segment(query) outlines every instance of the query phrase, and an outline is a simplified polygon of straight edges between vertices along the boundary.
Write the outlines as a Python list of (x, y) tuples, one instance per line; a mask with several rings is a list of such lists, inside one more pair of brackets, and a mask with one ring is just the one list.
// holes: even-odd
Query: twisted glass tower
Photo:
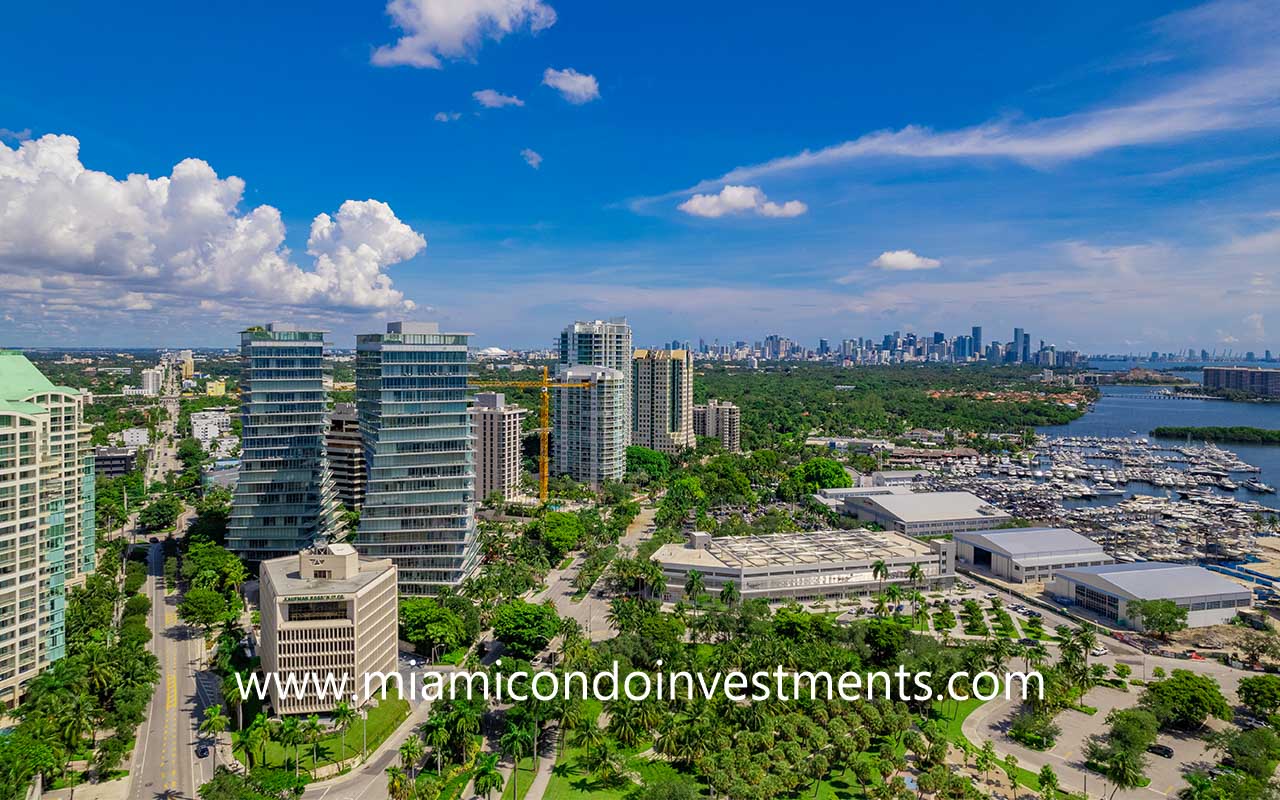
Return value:
[(386, 333), (357, 336), (356, 399), (368, 478), (355, 547), (366, 557), (391, 559), (397, 566), (400, 592), (407, 595), (436, 593), (443, 586), (456, 586), (471, 573), (476, 557), (474, 437), (467, 393), (469, 368), (468, 333), (441, 333), (435, 323), (388, 322)]
[(241, 467), (228, 525), (227, 546), (249, 562), (295, 554), (316, 541), (338, 533), (338, 504), (326, 457), (327, 397), (324, 382), (324, 333), (275, 323), (241, 331), (241, 396), (242, 448)]

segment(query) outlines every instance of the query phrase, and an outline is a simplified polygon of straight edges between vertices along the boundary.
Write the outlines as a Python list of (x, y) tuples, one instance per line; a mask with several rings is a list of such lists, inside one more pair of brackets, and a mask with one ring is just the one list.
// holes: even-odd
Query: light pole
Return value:
[(361, 710), (362, 726), (362, 762), (367, 760), (367, 725), (368, 709), (367, 706)]

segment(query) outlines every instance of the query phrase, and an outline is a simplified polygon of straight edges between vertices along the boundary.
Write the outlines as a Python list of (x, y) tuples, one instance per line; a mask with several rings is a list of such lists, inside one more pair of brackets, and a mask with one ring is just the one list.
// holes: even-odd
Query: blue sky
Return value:
[(680, 338), (756, 339), (775, 332), (809, 342), (901, 330), (960, 332), (980, 323), (997, 340), (1016, 324), (1059, 346), (1111, 352), (1198, 347), (1278, 350), (1280, 246), (1280, 8), (1273, 2), (1070, 4), (989, 3), (979, 11), (930, 3), (810, 3), (792, 9), (738, 2), (620, 4), (525, 0), (399, 0), (384, 4), (267, 4), (233, 10), (154, 3), (9, 8), (0, 42), (0, 282), (0, 344), (232, 344), (239, 327), (272, 318), (325, 325), (339, 345), (391, 318), (421, 318), (475, 333), (478, 344), (543, 345), (570, 319), (628, 315), (638, 344)]

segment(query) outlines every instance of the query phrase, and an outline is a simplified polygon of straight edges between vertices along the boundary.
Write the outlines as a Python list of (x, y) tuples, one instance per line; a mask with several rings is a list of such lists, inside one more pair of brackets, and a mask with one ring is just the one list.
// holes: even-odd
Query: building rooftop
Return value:
[(967, 519), (978, 517), (989, 517), (996, 520), (1011, 518), (1008, 514), (967, 491), (892, 494), (867, 496), (866, 500), (877, 505), (885, 511), (906, 523), (923, 522), (934, 520)]
[(1104, 552), (1101, 545), (1082, 535), (1066, 528), (1012, 528), (993, 530), (955, 533), (953, 539), (979, 545), (987, 549), (1014, 558), (1040, 555), (1049, 553)]
[(655, 553), (655, 559), (684, 564), (715, 566), (739, 569), (867, 562), (888, 558), (905, 558), (929, 553), (932, 549), (928, 545), (897, 533), (860, 530), (849, 530), (710, 538), (703, 550), (693, 546), (665, 545)]
[(1121, 596), (1131, 599), (1149, 600), (1227, 594), (1252, 595), (1249, 589), (1202, 567), (1175, 563), (1152, 561), (1148, 562), (1120, 563), (1058, 570), (1057, 575), (1076, 580), (1082, 579), (1093, 585), (1101, 584)]
[(54, 386), (22, 352), (7, 350), (0, 350), (0, 400), (21, 401), (35, 394), (59, 389), (71, 393), (78, 393), (78, 390)]
[[(321, 594), (354, 594), (375, 581), (389, 569), (393, 569), (393, 563), (387, 559), (360, 559), (358, 571), (345, 578), (306, 579), (301, 576), (300, 559), (308, 554), (304, 553), (262, 561), (260, 569), (264, 577), (268, 577), (278, 596)], [(354, 548), (346, 544), (329, 544), (328, 549), (330, 554), (336, 556), (349, 556), (355, 553)]]

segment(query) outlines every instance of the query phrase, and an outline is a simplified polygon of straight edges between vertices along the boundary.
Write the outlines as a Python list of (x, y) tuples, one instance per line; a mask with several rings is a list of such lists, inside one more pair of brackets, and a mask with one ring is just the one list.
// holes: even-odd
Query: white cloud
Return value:
[(384, 269), (413, 257), (427, 245), (424, 238), (397, 218), (389, 206), (376, 200), (345, 201), (335, 215), (321, 214), (313, 220), (306, 250), (312, 261), (309, 269), (295, 263), (285, 242), (285, 229), (279, 210), (265, 204), (240, 212), (245, 186), (239, 177), (220, 178), (202, 159), (185, 159), (166, 178), (132, 174), (122, 180), (86, 168), (79, 160), (79, 141), (71, 136), (47, 135), (12, 149), (0, 143), (0, 280), (7, 286), (23, 285), (43, 302), (63, 302), (86, 306), (146, 308), (152, 302), (193, 299), (349, 310), (400, 310), (414, 307), (392, 284)]
[(0, 127), (0, 140), (6, 140), (18, 142), (26, 141), (31, 138), (32, 132), (30, 128), (25, 128), (16, 130)]
[(1254, 341), (1263, 341), (1266, 337), (1266, 333), (1264, 323), (1264, 316), (1260, 313), (1252, 313), (1244, 317), (1242, 321), (1244, 324), (1246, 332)]
[(484, 89), (472, 93), (474, 98), (480, 105), (486, 108), (499, 108), (507, 106), (513, 106), (522, 107), (525, 103), (517, 97), (513, 96), (504, 95), (492, 89)]
[(600, 95), (597, 79), (592, 75), (580, 73), (573, 69), (558, 70), (548, 67), (544, 72), (542, 84), (558, 90), (568, 102), (579, 105), (599, 99)]
[(875, 131), (816, 150), (806, 150), (756, 164), (741, 166), (691, 187), (654, 198), (638, 198), (631, 205), (642, 208), (647, 202), (705, 191), (727, 183), (755, 183), (766, 177), (840, 166), (873, 159), (1006, 159), (1037, 166), (1084, 158), (1118, 148), (1171, 143), (1216, 133), (1280, 127), (1280, 49), (1273, 44), (1280, 31), (1280, 20), (1270, 3), (1223, 0), (1165, 18), (1156, 27), (1165, 38), (1178, 39), (1184, 51), (1202, 53), (1209, 66), (1189, 71), (1148, 88), (1145, 97), (1082, 110), (1055, 117), (1028, 119), (1017, 116), (1002, 117), (959, 129), (939, 131), (923, 125), (908, 125), (900, 129)]
[(750, 211), (761, 216), (786, 218), (799, 216), (807, 212), (807, 206), (799, 200), (792, 200), (779, 204), (768, 200), (764, 192), (757, 186), (725, 185), (718, 194), (697, 194), (678, 206), (679, 210), (694, 216), (713, 218)]
[(921, 256), (910, 250), (896, 250), (882, 252), (877, 258), (869, 262), (869, 266), (888, 271), (908, 271), (936, 269), (943, 263), (938, 259)]
[(535, 151), (529, 148), (526, 148), (521, 151), (521, 155), (527, 164), (535, 170), (539, 168), (543, 160), (543, 157)]
[(442, 60), (472, 57), (485, 39), (500, 40), (510, 33), (525, 29), (535, 33), (552, 26), (556, 21), (556, 14), (553, 8), (540, 0), (391, 0), (385, 7), (395, 26), (404, 33), (394, 44), (380, 47), (373, 53), (372, 63), (379, 66), (408, 66), (439, 69), (443, 66)]
[(447, 122), (456, 121), (461, 118), (461, 113), (454, 111), (447, 112), (441, 111), (443, 112), (437, 112), (434, 116), (434, 120), (438, 122)]

